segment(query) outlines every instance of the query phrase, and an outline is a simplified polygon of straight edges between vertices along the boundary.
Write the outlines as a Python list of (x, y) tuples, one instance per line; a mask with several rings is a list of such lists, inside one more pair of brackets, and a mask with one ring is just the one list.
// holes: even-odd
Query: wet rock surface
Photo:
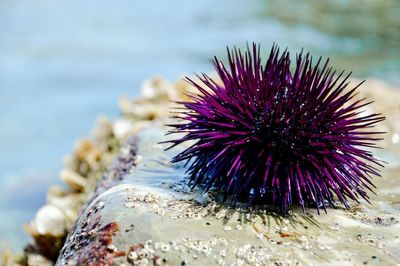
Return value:
[(65, 167), (60, 176), (70, 188), (66, 191), (56, 186), (49, 190), (47, 204), (38, 213), (26, 230), (35, 240), (33, 245), (29, 245), (20, 259), (9, 259), (8, 265), (52, 265), (58, 256), (57, 265), (266, 265), (332, 264), (349, 265), (355, 264), (394, 265), (400, 263), (400, 168), (400, 92), (379, 81), (369, 81), (360, 88), (360, 96), (377, 101), (367, 111), (382, 112), (388, 119), (381, 124), (382, 131), (388, 132), (381, 144), (385, 149), (376, 153), (388, 163), (380, 178), (375, 178), (376, 195), (371, 194), (371, 203), (352, 204), (350, 212), (335, 205), (330, 207), (327, 214), (318, 215), (315, 209), (310, 208), (304, 213), (294, 206), (286, 218), (262, 207), (253, 209), (239, 205), (235, 207), (221, 203), (218, 195), (189, 189), (185, 177), (185, 166), (181, 164), (171, 165), (170, 160), (182, 147), (164, 152), (166, 145), (158, 143), (167, 139), (165, 125), (173, 100), (185, 98), (184, 92), (192, 92), (193, 88), (181, 81), (174, 84), (158, 78), (144, 82), (141, 96), (135, 100), (120, 98), (121, 117), (114, 121), (101, 117), (93, 131), (93, 138), (80, 141), (74, 153), (65, 159)]
[[(294, 208), (287, 217), (262, 209), (251, 209), (244, 206), (233, 207), (219, 202), (213, 195), (205, 195), (198, 191), (191, 191), (184, 183), (184, 165), (170, 165), (169, 160), (175, 151), (163, 151), (165, 146), (156, 143), (166, 138), (162, 135), (166, 130), (158, 123), (154, 123), (150, 128), (139, 133), (137, 155), (143, 158), (133, 170), (122, 178), (122, 182), (96, 197), (78, 221), (76, 228), (64, 247), (56, 265), (77, 265), (84, 262), (93, 265), (97, 265), (99, 257), (90, 250), (102, 250), (105, 244), (98, 237), (81, 239), (91, 229), (90, 222), (94, 220), (100, 224), (99, 228), (112, 224), (118, 225), (118, 229), (113, 236), (110, 248), (105, 250), (104, 258), (113, 258), (104, 265), (206, 265), (268, 265), (273, 264), (284, 265), (337, 263), (341, 265), (352, 264), (374, 264), (395, 265), (400, 259), (400, 254), (397, 248), (400, 243), (399, 211), (393, 205), (400, 197), (399, 193), (391, 194), (390, 199), (384, 200), (380, 194), (373, 196), (373, 206), (363, 205), (353, 205), (350, 212), (340, 207), (328, 209), (328, 214), (318, 215), (313, 208), (304, 213), (298, 208)], [(385, 191), (386, 183), (398, 182), (398, 178), (389, 170), (384, 172), (383, 178), (376, 180), (379, 188)]]

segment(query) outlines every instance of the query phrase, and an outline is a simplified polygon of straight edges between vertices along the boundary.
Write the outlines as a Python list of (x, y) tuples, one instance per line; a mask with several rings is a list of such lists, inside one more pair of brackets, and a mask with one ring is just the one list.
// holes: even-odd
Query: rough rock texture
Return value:
[(335, 264), (346, 265), (356, 264), (395, 265), (400, 263), (400, 177), (400, 92), (379, 81), (372, 80), (361, 86), (359, 97), (366, 97), (376, 101), (370, 108), (385, 115), (388, 119), (380, 125), (382, 130), (389, 132), (381, 144), (385, 149), (376, 153), (389, 163), (383, 172), (383, 178), (375, 178), (377, 195), (372, 195), (372, 206), (364, 202), (359, 205), (353, 204), (350, 212), (332, 205), (327, 214), (317, 215), (315, 210), (309, 208), (305, 214), (298, 208), (293, 208), (287, 218), (263, 209), (249, 209), (245, 206), (233, 207), (220, 202), (217, 194), (204, 194), (199, 190), (192, 191), (186, 186), (184, 165), (170, 165), (169, 160), (178, 152), (179, 148), (164, 152), (165, 146), (158, 142), (166, 140), (164, 126), (173, 100), (184, 98), (184, 93), (193, 89), (181, 80), (174, 84), (158, 78), (144, 82), (140, 98), (133, 101), (124, 98), (120, 98), (121, 117), (114, 121), (101, 118), (93, 134), (93, 140), (84, 140), (79, 143), (74, 154), (67, 159), (61, 177), (70, 187), (69, 192), (53, 186), (48, 193), (48, 203), (26, 229), (35, 238), (35, 244), (28, 247), (19, 265), (51, 265), (60, 248), (50, 245), (66, 239), (56, 264), (63, 265), (203, 265), (259, 265)]
[[(377, 102), (373, 107), (387, 116), (387, 121), (382, 126), (389, 133), (383, 145), (386, 149), (378, 154), (382, 157), (390, 161), (381, 178), (376, 178), (377, 195), (372, 197), (372, 205), (353, 205), (350, 212), (339, 207), (330, 209), (328, 214), (317, 215), (315, 210), (311, 209), (304, 213), (295, 207), (287, 217), (280, 216), (271, 211), (260, 209), (249, 209), (245, 206), (234, 207), (220, 203), (216, 195), (202, 194), (199, 190), (191, 191), (185, 184), (184, 165), (172, 165), (168, 162), (178, 150), (163, 151), (166, 146), (157, 143), (166, 140), (162, 116), (154, 121), (145, 129), (134, 135), (137, 141), (135, 159), (136, 165), (129, 171), (116, 171), (120, 175), (114, 178), (113, 186), (107, 186), (89, 200), (89, 204), (80, 217), (62, 249), (57, 265), (207, 265), (271, 265), (322, 264), (327, 263), (344, 265), (349, 264), (373, 264), (394, 265), (400, 262), (400, 253), (398, 249), (400, 242), (400, 183), (398, 175), (400, 170), (400, 160), (398, 156), (399, 146), (396, 136), (399, 131), (400, 97), (398, 92), (379, 82), (371, 82), (362, 89), (360, 97), (366, 95)], [(136, 109), (125, 106), (127, 113), (136, 111)], [(116, 163), (115, 170), (125, 165)]]
[[(351, 263), (378, 262), (390, 265), (400, 260), (400, 254), (397, 248), (399, 244), (400, 217), (397, 204), (393, 205), (391, 201), (400, 199), (399, 191), (388, 196), (381, 195), (374, 198), (374, 206), (355, 205), (351, 212), (339, 208), (330, 210), (328, 215), (318, 215), (313, 209), (303, 214), (300, 209), (294, 209), (289, 217), (282, 217), (274, 213), (261, 210), (251, 210), (244, 207), (234, 208), (220, 204), (209, 195), (202, 195), (197, 191), (192, 192), (181, 182), (184, 175), (184, 165), (172, 166), (168, 162), (173, 152), (163, 152), (164, 146), (157, 144), (163, 137), (164, 129), (157, 123), (137, 135), (139, 145), (136, 153), (143, 158), (130, 173), (121, 175), (122, 182), (101, 194), (92, 201), (78, 221), (74, 231), (70, 235), (56, 265), (110, 265), (114, 264), (153, 265), (203, 265), (207, 263), (214, 265), (260, 265), (277, 263), (290, 264)], [(389, 169), (378, 183), (381, 191), (385, 192), (386, 184), (396, 183), (399, 190), (398, 180)], [(104, 231), (113, 226), (114, 231), (104, 239)]]

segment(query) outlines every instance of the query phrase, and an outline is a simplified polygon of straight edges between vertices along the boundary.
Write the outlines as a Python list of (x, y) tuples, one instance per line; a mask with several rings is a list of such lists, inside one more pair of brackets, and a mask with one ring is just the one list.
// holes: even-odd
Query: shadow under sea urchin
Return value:
[(243, 54), (239, 49), (228, 50), (228, 64), (224, 65), (216, 56), (212, 61), (220, 80), (214, 79), (205, 74), (198, 75), (200, 82), (196, 82), (189, 78), (186, 79), (198, 90), (198, 94), (189, 95), (190, 101), (178, 102), (184, 106), (174, 117), (182, 121), (168, 126), (174, 127), (168, 134), (184, 133), (183, 137), (169, 141), (173, 147), (187, 141), (195, 143), (174, 157), (172, 162), (189, 161), (188, 173), (192, 187), (199, 185), (207, 191), (211, 188), (223, 191), (225, 199), (229, 197), (233, 202), (246, 201), (251, 204), (255, 203), (279, 205), (281, 212), (286, 213), (292, 204), (300, 204), (303, 210), (308, 205), (321, 206), (326, 212), (326, 201), (333, 205), (336, 198), (348, 209), (348, 198), (357, 201), (360, 197), (368, 201), (366, 190), (372, 191), (373, 186), (371, 179), (374, 174), (378, 176), (382, 162), (367, 149), (376, 147), (376, 141), (381, 139), (375, 135), (384, 133), (374, 131), (372, 126), (385, 119), (379, 114), (367, 114), (361, 109), (372, 102), (354, 99), (358, 87), (347, 89), (350, 74), (344, 77), (343, 72), (336, 76), (336, 71), (328, 66), (328, 60), (321, 65), (321, 58), (313, 65), (311, 55), (297, 54), (295, 68), (291, 70), (291, 63), (288, 50), (280, 54), (278, 47), (274, 45), (265, 64), (261, 60), (260, 47), (253, 43)]

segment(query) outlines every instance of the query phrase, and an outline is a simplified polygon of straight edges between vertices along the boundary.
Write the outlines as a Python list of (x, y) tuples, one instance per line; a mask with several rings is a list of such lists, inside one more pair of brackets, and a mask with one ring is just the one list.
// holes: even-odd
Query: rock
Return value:
[(86, 185), (87, 185), (87, 181), (84, 177), (73, 171), (68, 169), (63, 169), (60, 173), (60, 177), (62, 181), (66, 183), (70, 188), (76, 191), (82, 191), (84, 190)]
[[(374, 179), (381, 193), (371, 196), (372, 205), (365, 205), (361, 210), (356, 203), (352, 205), (354, 211), (349, 212), (340, 208), (330, 208), (327, 215), (316, 216), (314, 210), (310, 209), (305, 213), (295, 206), (287, 217), (282, 217), (270, 210), (248, 208), (239, 204), (235, 207), (221, 202), (218, 193), (203, 193), (200, 189), (190, 190), (185, 175), (186, 166), (182, 164), (172, 165), (169, 160), (184, 147), (164, 151), (168, 144), (158, 144), (166, 139), (167, 128), (163, 126), (169, 113), (171, 98), (190, 99), (183, 94), (195, 92), (192, 85), (179, 81), (175, 85), (157, 78), (144, 82), (140, 98), (133, 101), (126, 98), (120, 98), (122, 117), (113, 122), (100, 118), (94, 131), (95, 140), (84, 139), (78, 144), (75, 153), (65, 161), (64, 180), (74, 189), (72, 193), (63, 192), (60, 188), (51, 188), (48, 194), (48, 205), (41, 209), (27, 230), (33, 237), (39, 250), (46, 258), (55, 259), (64, 239), (66, 230), (72, 228), (57, 261), (57, 265), (161, 265), (255, 265), (340, 264), (362, 264), (373, 255), (382, 265), (400, 263), (398, 232), (400, 228), (400, 218), (397, 203), (400, 199), (400, 190), (397, 177), (398, 169), (388, 168), (381, 179)], [(390, 152), (399, 153), (399, 104), (400, 92), (374, 81), (363, 86), (358, 97), (366, 96), (377, 102), (367, 108), (367, 112), (382, 112), (389, 118), (382, 124), (382, 129), (389, 132), (384, 145)], [(71, 220), (77, 212), (72, 205), (81, 206), (82, 197), (87, 200), (76, 222), (71, 227)], [(123, 144), (116, 158), (104, 174), (104, 169), (122, 142)], [(89, 184), (84, 184), (87, 178)]]
[[(399, 213), (384, 216), (380, 215), (369, 218), (373, 212), (369, 209), (362, 213), (352, 216), (342, 209), (329, 210), (329, 215), (315, 217), (308, 213), (303, 213), (297, 208), (293, 208), (288, 219), (262, 209), (249, 209), (245, 206), (232, 207), (222, 203), (213, 195), (202, 195), (201, 191), (191, 191), (185, 184), (184, 178), (185, 165), (172, 165), (168, 162), (179, 150), (163, 151), (168, 145), (156, 144), (167, 139), (164, 136), (166, 129), (160, 125), (164, 123), (159, 115), (159, 120), (137, 133), (138, 145), (135, 158), (127, 159), (122, 149), (124, 161), (135, 161), (136, 168), (129, 171), (116, 171), (112, 185), (108, 185), (92, 198), (70, 235), (57, 262), (58, 265), (71, 265), (94, 262), (100, 260), (104, 265), (113, 264), (157, 264), (163, 262), (173, 265), (253, 265), (278, 264), (317, 264), (333, 262), (361, 264), (371, 253), (378, 253), (377, 248), (390, 255), (381, 257), (381, 263), (393, 264), (400, 255), (395, 250), (395, 246), (373, 245), (365, 245), (369, 241), (358, 241), (357, 231), (368, 230), (371, 239), (382, 234), (389, 238), (395, 237), (394, 232), (399, 229)], [(135, 102), (125, 101), (123, 113), (142, 119), (149, 119), (147, 107), (143, 108), (139, 100)], [(149, 90), (143, 97), (152, 101), (157, 98), (155, 90)], [(121, 126), (121, 137), (127, 135), (132, 125)], [(370, 223), (365, 221), (383, 221), (382, 217), (388, 217), (388, 222)], [(371, 224), (386, 227), (378, 229), (370, 229)], [(191, 89), (189, 85), (180, 85), (186, 92)], [(375, 104), (371, 106), (376, 111), (383, 106)], [(396, 107), (398, 102), (391, 102), (390, 108)], [(332, 235), (333, 225), (340, 224)], [(109, 184), (105, 178), (103, 184)], [(393, 122), (389, 121), (388, 128)]]
[[(168, 144), (156, 144), (166, 139), (165, 134), (166, 128), (162, 126), (163, 122), (155, 123), (137, 134), (138, 144), (136, 157), (142, 157), (131, 171), (119, 171), (119, 177), (115, 179), (114, 185), (96, 195), (79, 218), (61, 252), (57, 265), (73, 265), (97, 262), (102, 265), (157, 265), (164, 262), (170, 265), (262, 265), (281, 264), (286, 265), (340, 263), (362, 264), (364, 260), (372, 254), (392, 254), (378, 257), (383, 264), (394, 264), (400, 257), (394, 246), (372, 245), (367, 241), (359, 241), (357, 236), (360, 232), (369, 233), (374, 239), (383, 236), (389, 239), (394, 239), (400, 227), (399, 223), (381, 223), (379, 228), (371, 228), (371, 224), (349, 216), (347, 211), (340, 208), (328, 210), (328, 215), (314, 216), (315, 211), (311, 209), (304, 214), (300, 208), (293, 208), (288, 217), (282, 217), (274, 212), (263, 209), (252, 209), (239, 204), (235, 207), (221, 202), (215, 194), (204, 195), (201, 190), (191, 190), (186, 186), (184, 164), (172, 165), (169, 162), (172, 156), (183, 148), (164, 151)], [(340, 224), (340, 228), (332, 230), (332, 224)], [(396, 222), (400, 215), (392, 213)], [(365, 214), (371, 213), (370, 209)]]

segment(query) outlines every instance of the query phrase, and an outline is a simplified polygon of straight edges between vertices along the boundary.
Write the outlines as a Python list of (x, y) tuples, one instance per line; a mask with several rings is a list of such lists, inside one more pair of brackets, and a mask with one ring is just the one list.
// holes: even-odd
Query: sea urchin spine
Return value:
[(228, 66), (215, 57), (212, 62), (219, 77), (218, 81), (204, 74), (198, 76), (200, 83), (187, 78), (188, 82), (197, 88), (199, 93), (190, 95), (191, 101), (180, 102), (185, 108), (179, 110), (175, 117), (183, 121), (169, 126), (175, 127), (169, 133), (184, 133), (184, 137), (170, 141), (173, 147), (187, 141), (192, 141), (191, 146), (173, 158), (172, 162), (189, 161), (188, 172), (192, 186), (201, 185), (206, 191), (212, 188), (224, 191), (225, 199), (229, 196), (234, 203), (239, 200), (251, 203), (278, 204), (284, 214), (290, 205), (299, 204), (304, 209), (309, 204), (326, 209), (326, 202), (332, 204), (335, 200), (334, 196), (348, 209), (348, 198), (357, 201), (360, 196), (368, 201), (366, 190), (372, 191), (371, 175), (379, 175), (379, 169), (383, 165), (367, 148), (375, 147), (376, 135), (384, 132), (375, 132), (372, 127), (385, 118), (378, 114), (365, 114), (362, 108), (369, 104), (365, 99), (355, 100), (356, 90), (362, 83), (351, 89), (347, 89), (349, 76), (343, 77), (343, 72), (337, 75), (335, 70), (328, 67), (328, 59), (321, 67), (321, 57), (314, 66), (311, 55), (302, 52), (297, 56), (294, 71), (290, 70), (290, 59), (288, 50), (280, 53), (278, 48), (274, 45), (265, 64), (261, 64), (260, 47), (255, 44), (244, 53), (239, 50), (228, 51)]

